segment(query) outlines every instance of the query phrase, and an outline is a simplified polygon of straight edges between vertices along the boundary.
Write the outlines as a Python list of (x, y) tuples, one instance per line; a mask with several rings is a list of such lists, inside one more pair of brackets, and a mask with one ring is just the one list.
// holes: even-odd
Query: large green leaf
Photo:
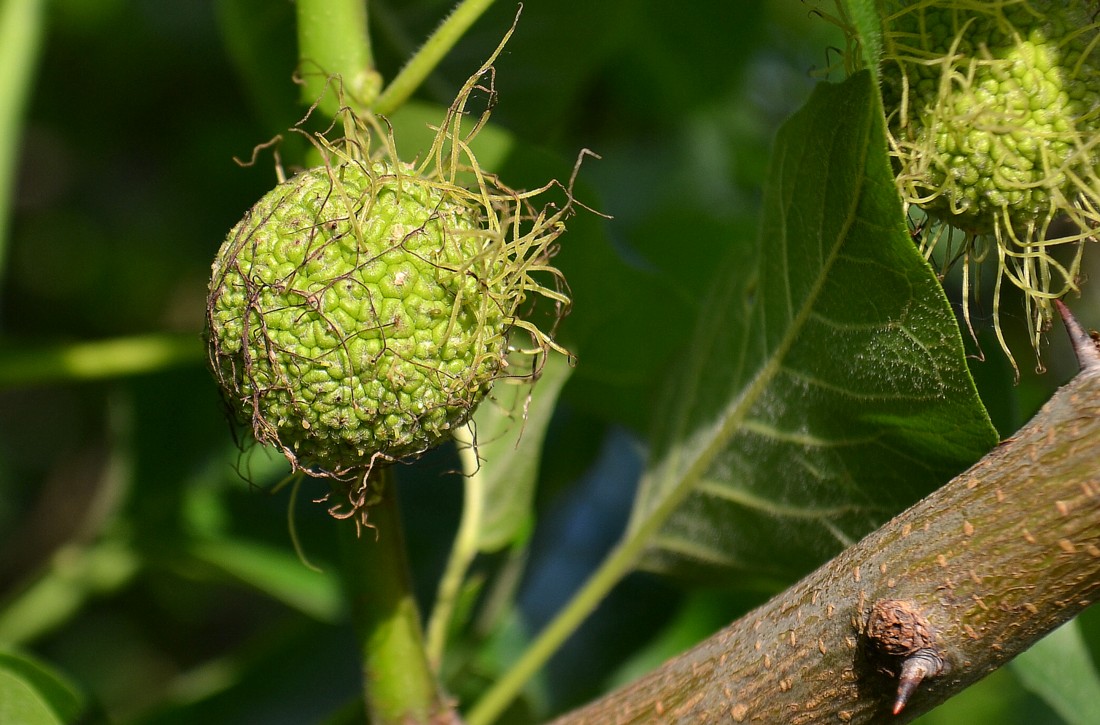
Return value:
[(863, 71), (841, 85), (820, 85), (806, 106), (786, 123), (778, 135), (765, 195), (757, 255), (733, 247), (670, 393), (669, 415), (654, 436), (652, 458), (635, 503), (627, 538), (649, 542), (643, 566), (686, 574), (748, 572), (785, 578), (801, 573), (846, 546), (974, 461), (996, 443), (996, 436), (969, 377), (957, 324), (937, 281), (907, 235), (888, 164), (881, 115), (870, 75)]

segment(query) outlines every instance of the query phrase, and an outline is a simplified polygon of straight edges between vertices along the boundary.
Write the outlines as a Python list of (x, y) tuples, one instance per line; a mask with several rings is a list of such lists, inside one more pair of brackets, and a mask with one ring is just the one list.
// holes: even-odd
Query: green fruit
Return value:
[(315, 473), (335, 475), (418, 454), (446, 439), (454, 428), (463, 425), (505, 367), (509, 331), (523, 292), (508, 273), (500, 239), (485, 230), (487, 211), (477, 195), (441, 180), (424, 178), (404, 165), (346, 160), (341, 165), (317, 167), (282, 183), (262, 198), (231, 231), (214, 261), (208, 308), (208, 337), (211, 364), (229, 402), (262, 442), (278, 445), (294, 465)]
[[(1067, 0), (879, 0), (883, 27), (881, 78), (885, 113), (898, 190), (906, 207), (923, 209), (932, 226), (921, 238), (922, 251), (930, 258), (939, 244), (945, 260), (941, 275), (957, 260), (963, 260), (964, 289), (981, 260), (993, 256), (998, 268), (992, 303), (993, 326), (1001, 347), (1016, 366), (1001, 326), (1002, 283), (1006, 281), (1022, 292), (1029, 337), (1037, 353), (1053, 313), (1051, 301), (1077, 288), (1084, 244), (1100, 225), (1100, 39), (1096, 3)], [(970, 327), (969, 301), (963, 300), (964, 317)]]
[(912, 0), (884, 2), (885, 27), (883, 77), (884, 101), (899, 161), (899, 178), (905, 198), (946, 223), (970, 233), (994, 235), (1027, 243), (1043, 232), (1056, 215), (1070, 212), (1080, 194), (1096, 195), (1091, 185), (1097, 160), (1092, 145), (1100, 124), (1100, 56), (1091, 51), (1098, 38), (1092, 4), (1059, 0)]

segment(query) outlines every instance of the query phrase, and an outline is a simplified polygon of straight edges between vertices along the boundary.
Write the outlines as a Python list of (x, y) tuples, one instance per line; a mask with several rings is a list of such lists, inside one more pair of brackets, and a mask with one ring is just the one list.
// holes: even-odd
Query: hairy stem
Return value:
[(364, 109), (373, 103), (381, 87), (381, 79), (374, 66), (371, 44), (368, 33), (366, 0), (296, 0), (299, 53), (299, 72), (303, 78), (302, 99), (305, 104), (317, 104), (321, 111), (333, 117), (343, 105), (358, 111)]
[[(560, 725), (588, 723), (709, 722), (866, 723), (911, 721), (1010, 660), (1100, 597), (1100, 482), (1096, 461), (1100, 459), (1100, 367), (1086, 365), (1076, 379), (1060, 390), (1025, 428), (958, 477), (757, 610), (636, 682), (556, 721)], [(920, 622), (921, 636), (908, 643), (904, 638), (883, 644), (868, 627), (873, 612), (907, 612), (890, 634), (905, 633), (904, 621)]]
[(382, 115), (389, 114), (401, 106), (435, 69), (439, 63), (470, 27), (486, 10), (494, 0), (463, 0), (434, 32), (385, 89), (371, 110)]
[(371, 484), (378, 487), (381, 499), (370, 510), (370, 527), (361, 528), (348, 521), (339, 521), (342, 553), (341, 570), (352, 618), (356, 627), (363, 668), (364, 688), (370, 722), (374, 725), (421, 723), (452, 723), (457, 721), (429, 666), (425, 651), (419, 613), (412, 593), (398, 506), (388, 468), (375, 473)]

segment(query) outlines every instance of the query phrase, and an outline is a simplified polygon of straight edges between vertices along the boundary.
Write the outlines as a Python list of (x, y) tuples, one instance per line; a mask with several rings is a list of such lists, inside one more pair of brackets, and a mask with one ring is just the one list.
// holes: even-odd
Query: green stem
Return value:
[(342, 577), (357, 635), (362, 660), (364, 689), (370, 722), (374, 725), (400, 724), (453, 721), (453, 715), (433, 675), (426, 656), (419, 614), (412, 591), (398, 506), (389, 469), (372, 474), (370, 484), (377, 487), (381, 499), (370, 510), (370, 528), (357, 527), (350, 521), (340, 522)]
[(469, 28), (485, 11), (494, 0), (463, 0), (434, 32), (385, 89), (370, 110), (382, 115), (390, 114), (402, 105), (421, 84)]
[[(305, 104), (317, 104), (321, 111), (334, 117), (341, 107), (346, 105), (357, 111), (363, 110), (375, 100), (381, 86), (381, 78), (375, 69), (367, 24), (367, 0), (296, 0), (299, 49), (299, 71), (303, 78), (302, 97)], [(329, 89), (330, 80), (338, 84)]]
[(13, 194), (17, 155), (21, 138), (20, 128), (42, 33), (45, 0), (13, 0), (0, 3), (0, 100), (0, 162), (0, 279), (4, 272), (8, 222)]
[(466, 716), (467, 725), (488, 725), (497, 719), (515, 698), (526, 683), (562, 645), (565, 641), (595, 609), (611, 590), (633, 567), (654, 527), (647, 525), (623, 541), (604, 561), (600, 567), (531, 644), (515, 664), (475, 705)]
[(459, 443), (458, 450), (465, 478), (463, 511), (450, 556), (437, 590), (436, 600), (429, 622), (427, 633), (427, 652), (432, 666), (438, 670), (441, 664), (456, 603), (468, 570), (479, 551), (479, 533), (483, 522), (484, 502), (484, 484), (470, 426), (455, 431), (454, 437)]
[(196, 363), (203, 358), (204, 349), (198, 333), (180, 334), (154, 334), (83, 343), (24, 346), (17, 347), (10, 341), (0, 345), (0, 390), (19, 385), (41, 384), (53, 381), (91, 380), (154, 372), (171, 367)]

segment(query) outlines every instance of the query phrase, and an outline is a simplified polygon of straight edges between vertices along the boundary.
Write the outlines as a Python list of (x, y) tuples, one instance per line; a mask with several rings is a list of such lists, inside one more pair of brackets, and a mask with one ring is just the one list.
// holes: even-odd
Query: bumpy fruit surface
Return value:
[(214, 263), (208, 310), (210, 363), (232, 405), (251, 426), (259, 441), (278, 445), (297, 466), (333, 475), (369, 465), (379, 456), (388, 461), (421, 453), (463, 424), (505, 366), (506, 338), (515, 303), (501, 286), (500, 263), (488, 249), (478, 206), (448, 185), (424, 179), (404, 167), (380, 162), (350, 162), (309, 170), (285, 182), (264, 196), (229, 234)]
[(1043, 232), (1054, 216), (1069, 211), (1083, 189), (1095, 179), (1096, 154), (1092, 142), (1100, 126), (1100, 51), (1093, 48), (1098, 36), (1092, 4), (1065, 0), (890, 0), (885, 3), (884, 99), (897, 152), (903, 196), (943, 221), (971, 233), (1025, 240)]

